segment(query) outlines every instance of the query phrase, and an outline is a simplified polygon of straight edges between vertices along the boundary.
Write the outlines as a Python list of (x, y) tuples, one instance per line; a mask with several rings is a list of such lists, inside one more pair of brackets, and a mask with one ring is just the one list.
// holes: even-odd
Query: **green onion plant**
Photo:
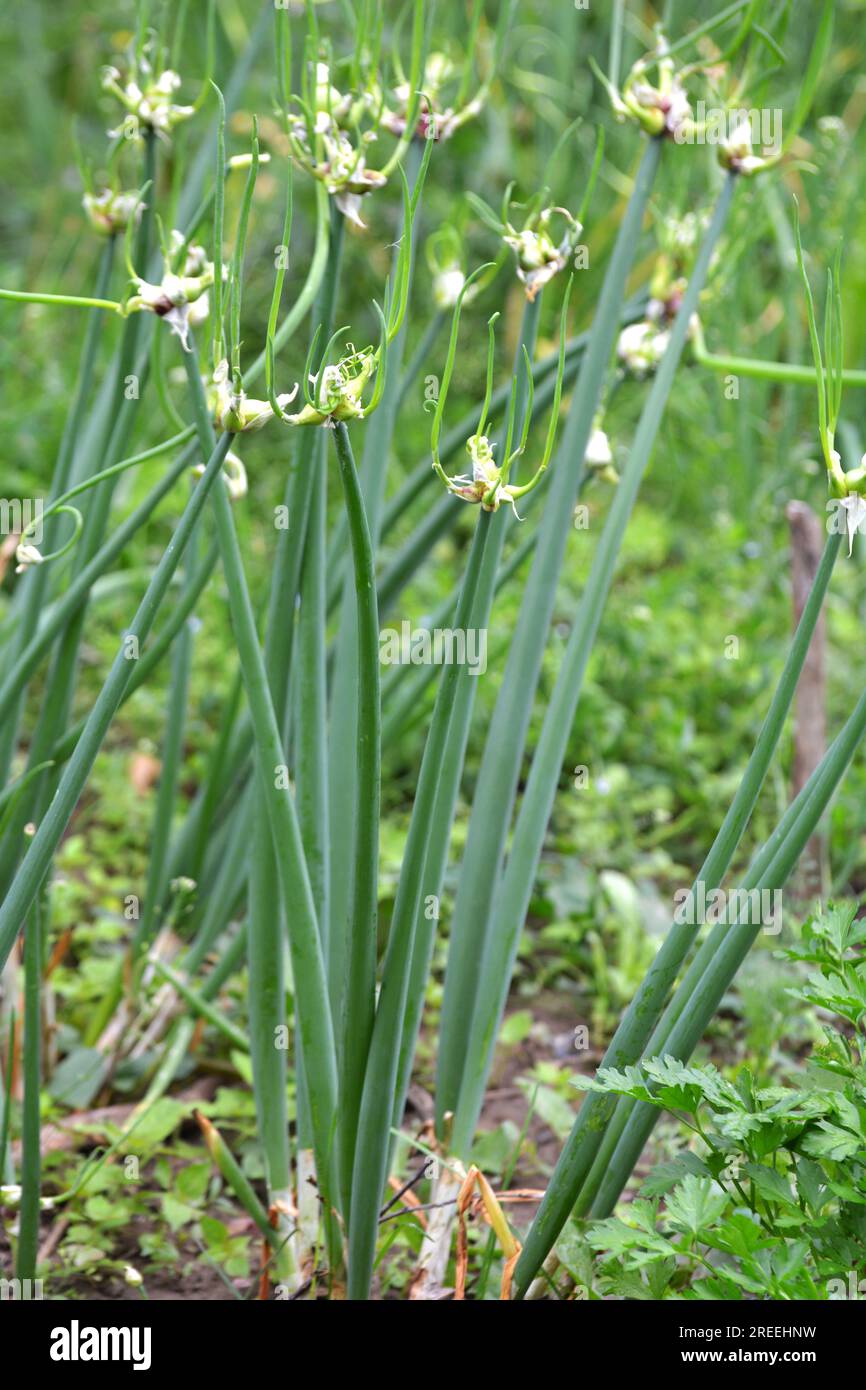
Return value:
[[(818, 440), (838, 515), (743, 775), (690, 891), (719, 889), (733, 866), (773, 763), (846, 532), (850, 550), (866, 508), (866, 463), (843, 456), (842, 394), (866, 383), (844, 355), (841, 253), (832, 264), (820, 331), (797, 220), (795, 228), (813, 365), (755, 357), (739, 342), (714, 352), (719, 279), (738, 272), (732, 229), (770, 186), (779, 198), (831, 53), (833, 3), (816, 6), (810, 50), (778, 149), (759, 147), (739, 119), (710, 152), (693, 103), (709, 95), (730, 113), (769, 97), (790, 36), (784, 5), (741, 0), (665, 36), (625, 70), (639, 19), (618, 2), (592, 65), (598, 128), (538, 105), (557, 132), (536, 188), (508, 179), (510, 65), (523, 0), (471, 1), (463, 33), (430, 1), (349, 0), (334, 6), (268, 6), (233, 59), (218, 5), (182, 6), (166, 33), (145, 3), (124, 61), (103, 71), (102, 100), (115, 102), (119, 125), (83, 165), (86, 220), (103, 249), (80, 295), (61, 286), (0, 289), (0, 316), (11, 334), (34, 305), (55, 324), (84, 324), (79, 363), (41, 521), (24, 528), (0, 632), (0, 967), (23, 945), (23, 1090), (19, 1115), (4, 1079), (0, 1171), (22, 1185), (15, 1272), (36, 1277), (41, 1195), (40, 1096), (48, 1063), (43, 1012), (57, 858), (118, 712), (135, 719), (135, 694), (163, 674), (168, 683), (140, 911), (115, 955), (81, 1043), (115, 1065), (148, 1049), (128, 1136), (183, 1073), (195, 1037), (245, 1060), (254, 1094), (258, 1182), (202, 1110), (197, 1121), (221, 1180), (264, 1238), (266, 1276), (291, 1293), (372, 1298), (394, 1227), (382, 1218), (390, 1178), (405, 1194), (406, 1105), (423, 1037), (434, 1046), (433, 1122), (416, 1147), (440, 1167), (421, 1266), (445, 1271), (459, 1214), (458, 1290), (465, 1289), (463, 1218), (477, 1177), (473, 1158), (501, 1026), (592, 658), (606, 643), (605, 613), (633, 513), (685, 374), (734, 376), (782, 390), (818, 389)], [(506, 1258), (504, 1294), (525, 1297), (569, 1218), (610, 1214), (646, 1144), (657, 1109), (590, 1085), (527, 1235), (517, 1236), (485, 1179), (479, 1190)], [(699, 943), (699, 927), (673, 922), (613, 1034), (602, 1065), (621, 1069), (660, 1054), (686, 1060), (700, 1041), (761, 927), (746, 911)], [(851, 761), (866, 724), (863, 700), (745, 873), (743, 889), (783, 886)], [(383, 670), (383, 625), (397, 604), (432, 581), (436, 600), (422, 630), (497, 637), (494, 659), (481, 676), (464, 661)], [(94, 698), (82, 715), (82, 664), (99, 590), (157, 530), (164, 543)], [(201, 645), (196, 615), (221, 595), (232, 627), (207, 744), (191, 762)], [(651, 272), (648, 227), (681, 191), (702, 203), (691, 253), (663, 251)], [(552, 637), (581, 540), (574, 518), (588, 498), (602, 519), (564, 642)], [(622, 388), (637, 405), (635, 429), (613, 455), (606, 431), (612, 396)], [(464, 154), (478, 125), (504, 156), (479, 189)], [(253, 527), (261, 496), (275, 498), (266, 583), (260, 586)], [(399, 763), (411, 803), (398, 856), (385, 833)], [(270, 94), (248, 122), (232, 119), (260, 65)], [(70, 1202), (115, 1155), (124, 1135), (63, 1196)], [(227, 1017), (220, 991), (241, 982), (242, 1014)], [(425, 1013), (442, 959), (441, 1001)]]

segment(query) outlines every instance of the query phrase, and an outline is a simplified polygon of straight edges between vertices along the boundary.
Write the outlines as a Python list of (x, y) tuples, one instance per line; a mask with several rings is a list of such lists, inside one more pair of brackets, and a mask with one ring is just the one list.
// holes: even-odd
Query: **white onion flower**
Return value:
[(746, 118), (739, 121), (729, 134), (728, 139), (719, 145), (719, 162), (728, 170), (747, 176), (751, 176), (769, 166), (770, 161), (754, 153), (750, 120)]
[[(115, 96), (125, 108), (144, 128), (152, 130), (160, 139), (167, 141), (176, 125), (195, 114), (195, 106), (178, 104), (172, 99), (182, 84), (179, 74), (170, 68), (155, 77), (147, 59), (143, 56), (138, 62), (138, 77), (129, 77), (124, 86), (119, 69), (110, 66), (103, 69), (102, 89)], [(111, 131), (113, 137), (125, 132)]]
[[(517, 260), (517, 275), (526, 288), (527, 299), (533, 301), (543, 287), (567, 265), (577, 245), (583, 226), (563, 207), (551, 207), (539, 212), (520, 232), (507, 224), (502, 239), (514, 252)], [(552, 234), (551, 223), (555, 213), (566, 219), (566, 230), (558, 244)]]
[(16, 551), (16, 574), (23, 574), (32, 566), (40, 565), (45, 562), (45, 558), (36, 545), (24, 542), (18, 545)]
[[(245, 467), (237, 454), (231, 450), (226, 453), (222, 470), (222, 479), (231, 501), (239, 501), (248, 494), (248, 481)], [(172, 881), (172, 891), (192, 891), (195, 887), (195, 882), (186, 878)], [(205, 464), (200, 463), (192, 470), (197, 477), (203, 476), (206, 470)]]
[(617, 357), (633, 375), (641, 378), (653, 371), (663, 357), (668, 345), (670, 334), (666, 329), (659, 330), (656, 324), (647, 320), (643, 320), (626, 326), (620, 333), (617, 345)]
[(588, 467), (601, 469), (611, 465), (613, 461), (613, 456), (607, 434), (601, 428), (595, 427), (590, 435), (585, 454), (585, 462)]
[[(209, 312), (209, 290), (214, 281), (214, 267), (203, 248), (191, 242), (187, 247), (181, 274), (167, 269), (160, 284), (155, 284), (136, 276), (133, 282), (137, 290), (126, 303), (126, 313), (142, 310), (149, 310), (166, 321), (173, 332), (180, 338), (184, 351), (190, 351), (189, 330), (205, 320)], [(182, 235), (175, 230), (171, 233), (170, 256), (175, 255), (183, 244)], [(223, 266), (222, 273), (226, 279), (226, 270)]]
[(108, 236), (124, 232), (132, 218), (136, 224), (140, 221), (143, 208), (139, 195), (136, 191), (121, 192), (106, 188), (97, 194), (88, 192), (83, 195), (82, 204), (92, 227), (99, 235)]
[[(214, 421), (218, 428), (234, 433), (251, 432), (261, 429), (274, 415), (274, 410), (269, 401), (251, 398), (242, 390), (235, 391), (231, 382), (228, 361), (224, 358), (215, 369), (209, 388), (209, 399)], [(299, 389), (297, 384), (292, 392), (277, 397), (278, 404), (282, 409), (294, 399)]]
[(455, 264), (439, 271), (435, 276), (433, 282), (433, 295), (436, 306), (441, 309), (451, 308), (455, 306), (466, 281), (466, 277), (459, 265)]
[(472, 476), (458, 475), (448, 481), (449, 491), (467, 501), (481, 505), (485, 511), (496, 512), (504, 501), (511, 506), (515, 516), (520, 519), (515, 508), (516, 496), (508, 484), (498, 486), (502, 470), (496, 466), (493, 454), (493, 446), (486, 435), (474, 435), (467, 442), (466, 447), (472, 463)]
[(357, 352), (351, 344), (346, 344), (349, 350), (339, 363), (324, 366), (318, 374), (311, 374), (309, 380), (310, 387), (307, 402), (301, 411), (289, 417), (287, 421), (293, 425), (310, 425), (333, 426), (336, 421), (347, 422), (364, 418), (365, 410), (362, 393), (377, 369), (378, 355), (371, 346)]

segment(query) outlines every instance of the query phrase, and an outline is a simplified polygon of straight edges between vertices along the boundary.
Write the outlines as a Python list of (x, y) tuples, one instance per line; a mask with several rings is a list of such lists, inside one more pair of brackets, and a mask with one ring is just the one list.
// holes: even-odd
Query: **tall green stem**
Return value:
[[(464, 672), (456, 687), (447, 747), (440, 772), (440, 780), (434, 812), (430, 822), (423, 877), (425, 902), (440, 897), (478, 679)], [(395, 1123), (401, 1116), (421, 1017), (438, 913), (418, 910), (404, 1022), (394, 1106)], [(487, 636), (498, 565), (511, 517), (502, 510), (491, 523), (489, 535), (476, 529), (471, 550), (483, 546), (484, 554), (478, 577), (473, 605), (464, 629), (458, 624), (458, 630), (472, 629)], [(514, 434), (520, 438), (528, 403), (528, 386), (523, 368), (524, 354), (533, 359), (543, 299), (526, 300), (513, 360), (512, 379), (518, 382), (514, 400)], [(501, 430), (498, 449), (506, 448)], [(461, 505), (449, 499), (453, 507)]]
[[(489, 965), (482, 966), (490, 932), (501, 930), (492, 920), (493, 887), (501, 870), (507, 832), (516, 794), (533, 702), (555, 600), (556, 588), (584, 469), (584, 456), (609, 365), (626, 283), (661, 154), (660, 142), (652, 140), (645, 150), (606, 274), (590, 340), (582, 361), (565, 431), (550, 471), (551, 482), (532, 567), (487, 737), (476, 787), (452, 925), (442, 1015), (436, 1101), (437, 1126), (441, 1135), (445, 1114), (461, 1107), (465, 1122), (455, 1132), (454, 1142), (466, 1148), (474, 1122), (482, 1062), (470, 1044), (480, 980), (485, 979), (485, 991), (507, 989), (506, 976), (492, 976)], [(472, 1075), (466, 1077), (467, 1096), (461, 1097), (468, 1058), (472, 1058)], [(620, 485), (621, 513), (627, 516), (625, 484)], [(585, 597), (581, 612), (590, 614)], [(618, 549), (618, 533), (610, 538)], [(528, 869), (530, 886), (535, 865)], [(606, 589), (595, 597), (602, 603)]]
[[(354, 844), (359, 830), (354, 820), (357, 797), (354, 734), (357, 723), (357, 694), (358, 636), (356, 626), (355, 596), (349, 578), (345, 578), (331, 685), (328, 752), (329, 764), (329, 833), (332, 846)], [(407, 330), (406, 323), (387, 350), (387, 375), (382, 400), (366, 426), (360, 476), (367, 521), (374, 548), (378, 546), (383, 495), (397, 411), (400, 375)], [(344, 1006), (343, 993), (348, 977), (348, 966), (352, 880), (351, 858), (344, 854), (333, 854), (330, 861), (329, 916), (327, 947), (329, 979), (334, 1017), (340, 1017)], [(407, 180), (413, 187), (420, 169), (423, 146), (417, 140), (409, 147)], [(410, 234), (410, 228), (401, 225), (398, 241)], [(343, 570), (342, 556), (333, 557), (338, 570)]]
[(22, 1127), (21, 1196), (19, 1233), (16, 1263), (16, 1279), (33, 1281), (36, 1275), (38, 1245), (41, 1181), (41, 1130), (40, 1107), (41, 1067), (41, 1020), (42, 916), (38, 896), (31, 910), (24, 935), (24, 1092), (22, 1112)]
[[(139, 955), (147, 946), (156, 931), (159, 913), (168, 887), (166, 869), (170, 832), (183, 758), (183, 747), (187, 716), (187, 707), (193, 649), (193, 624), (188, 620), (174, 645), (171, 664), (168, 709), (162, 751), (159, 783), (154, 810), (143, 912), (132, 942), (133, 964), (137, 967)], [(195, 552), (196, 540), (193, 536), (186, 558), (184, 587), (187, 594), (196, 587), (197, 571)]]
[(380, 757), (379, 625), (374, 557), (366, 513), (347, 429), (342, 421), (335, 426), (334, 436), (349, 527), (356, 598), (356, 624), (358, 660), (357, 691), (355, 814), (355, 838), (350, 850), (353, 874), (352, 915), (346, 963), (344, 1030), (341, 1050), (340, 1145), (345, 1222), (350, 1223), (351, 1178), (355, 1147), (355, 1135), (374, 1013), (378, 903), (378, 859), (381, 767)]
[[(311, 788), (308, 763), (295, 771), (298, 821), (320, 938), (324, 929), (321, 863), (323, 841), (320, 832), (325, 812), (320, 804), (325, 758), (324, 626), (311, 633), (309, 608), (315, 607), (315, 589), (324, 581), (319, 579), (316, 542), (310, 533), (324, 529), (326, 501), (325, 444), (321, 430), (302, 430), (294, 452), (294, 466), (286, 485), (285, 497), (290, 527), (279, 532), (270, 596), (265, 643), (265, 659), (274, 707), (284, 731), (288, 724), (290, 680), (295, 635), (295, 598), (300, 595), (305, 643), (301, 654), (305, 675), (309, 674), (314, 688), (310, 709), (303, 712), (310, 722), (303, 744), (304, 758), (320, 759)], [(277, 927), (276, 939), (272, 940), (270, 973), (282, 990), (278, 1008), (285, 1008), (280, 914), (272, 907), (279, 897), (279, 875), (264, 805), (259, 801), (254, 810), (253, 833), (256, 850), (251, 866), (249, 930), (263, 936)], [(321, 190), (319, 201), (317, 253), (326, 252), (324, 267), (311, 273), (307, 283), (314, 289), (313, 332), (318, 325), (326, 341), (330, 337), (342, 258), (343, 216)], [(297, 1150), (309, 1150), (313, 1141), (301, 1033), (297, 1030), (295, 1066), (298, 1102)], [(283, 1098), (279, 1108), (284, 1143), (288, 1150), (285, 1057), (270, 1055), (271, 1071), (280, 1070)], [(259, 1106), (259, 1126), (265, 1136), (270, 1125), (273, 1145), (280, 1144), (272, 1112), (267, 1118)], [(266, 1001), (250, 994), (251, 1013)], [(297, 302), (290, 317), (299, 323)], [(302, 1182), (299, 1159), (297, 1186)]]
[[(259, 790), (267, 811), (276, 854), (284, 910), (287, 920), (295, 987), (295, 1000), (309, 1085), (310, 1105), (318, 1179), (328, 1228), (331, 1223), (333, 1141), (337, 1110), (336, 1067), (333, 1032), (318, 926), (292, 795), (288, 786), (281, 734), (272, 700), (230, 504), (225, 487), (214, 492), (214, 506), (221, 557), (229, 598), (229, 606), (255, 737)], [(191, 401), (202, 448), (214, 435), (196, 354), (184, 354)]]
[[(698, 299), (727, 216), (737, 179), (731, 174), (725, 180), (673, 328), (667, 350), (644, 405), (632, 449), (607, 518), (549, 704), (517, 820), (507, 865), (494, 905), (495, 930), (486, 943), (482, 971), (486, 998), (477, 1000), (473, 1026), (473, 1058), (490, 1056), (520, 930), (524, 921), (589, 657), (613, 577), (621, 543), (656, 438)], [(479, 1077), (473, 1069), (462, 1097), (454, 1132), (465, 1143), (477, 1116)]]
[[(441, 765), (445, 754), (458, 680), (471, 679), (466, 668), (453, 663), (443, 672), (421, 765), (393, 916), (363, 1090), (352, 1187), (352, 1223), (349, 1235), (349, 1298), (367, 1298), (375, 1253), (380, 1202), (385, 1183), (390, 1142), (390, 1128), (415, 931), (424, 883), (424, 870), (430, 819), (434, 811)], [(482, 513), (478, 521), (478, 544), (473, 545), (458, 607), (457, 626), (465, 629), (470, 621), (494, 514)]]

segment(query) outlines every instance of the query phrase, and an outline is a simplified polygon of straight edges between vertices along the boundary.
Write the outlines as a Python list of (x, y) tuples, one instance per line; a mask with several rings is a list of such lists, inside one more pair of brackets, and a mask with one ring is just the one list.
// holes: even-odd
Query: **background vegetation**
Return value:
[[(572, 1074), (591, 1072), (656, 948), (675, 889), (689, 883), (736, 788), (786, 654), (793, 619), (787, 502), (801, 498), (823, 517), (826, 497), (813, 390), (741, 379), (738, 399), (686, 353), (629, 529), (574, 726), (520, 953), (475, 1157), (491, 1178), (542, 1189), (578, 1104)], [(262, 1179), (248, 1057), (209, 1026), (198, 1035), (169, 1098), (137, 1134), (142, 1174), (135, 1184), (110, 1165), (75, 1203), (43, 1218), (55, 1296), (123, 1296), (126, 1267), (139, 1271), (151, 1296), (229, 1298), (254, 1294), (259, 1238), (212, 1166), (189, 1117), (193, 1101), (226, 1131), (248, 1177)], [(470, 189), (497, 207), (507, 182), (529, 196), (548, 160), (553, 200), (576, 211), (588, 180), (598, 124), (606, 129), (605, 157), (586, 222), (589, 268), (574, 277), (570, 332), (586, 329), (640, 153), (632, 127), (618, 126), (586, 59), (608, 66), (612, 4), (594, 3), (576, 18), (570, 4), (520, 0), (501, 71), (483, 111), (444, 148), (424, 197), (420, 239), (448, 221), (457, 227), (467, 271), (499, 249), (464, 194)], [(749, 184), (733, 208), (700, 313), (710, 350), (806, 364), (811, 356), (791, 225), (795, 195), (816, 285), (841, 239), (847, 364), (863, 365), (866, 285), (866, 95), (863, 0), (837, 0), (835, 37), (810, 120), (783, 170)], [(57, 859), (46, 1026), (50, 1037), (43, 1095), (46, 1191), (67, 1187), (85, 1149), (113, 1133), (96, 1108), (133, 1103), (155, 1059), (146, 1050), (84, 1101), (64, 1064), (106, 988), (128, 930), (123, 899), (144, 890), (171, 667), (166, 661), (118, 714)], [(74, 146), (99, 151), (114, 114), (97, 86), (100, 66), (118, 61), (136, 25), (133, 2), (54, 4), (0, 5), (0, 285), (89, 291), (100, 250), (83, 217)], [(48, 483), (75, 377), (86, 316), (5, 304), (0, 309), (0, 495), (42, 496)], [(814, 1012), (787, 993), (803, 972), (769, 936), (752, 953), (701, 1051), (730, 1077), (745, 1065), (764, 1086), (800, 1075), (819, 1032)], [(90, 611), (73, 715), (90, 709), (123, 629), (170, 534), (185, 494), (180, 485), (97, 589)], [(181, 781), (187, 805), (199, 784), (236, 668), (220, 568), (200, 601)], [(264, 114), (261, 144), (276, 157), (257, 180), (247, 254), (243, 343), (250, 358), (262, 348), (283, 211), (282, 129)], [(386, 932), (434, 690), (428, 686), (384, 745), (381, 931)], [(244, 442), (250, 495), (234, 510), (254, 599), (266, 590), (273, 563), (273, 508), (282, 500), (288, 449), (284, 433), (266, 430)], [(645, 287), (670, 220), (708, 212), (719, 180), (714, 150), (670, 149), (657, 181), (629, 289)], [(834, 731), (862, 691), (862, 539), (837, 568), (828, 602), (828, 723)], [(486, 317), (499, 306), (498, 380), (506, 376), (518, 333), (523, 292), (508, 265), (467, 310), (448, 411), (452, 424), (483, 394)], [(381, 295), (398, 226), (399, 198), (395, 188), (364, 201), (365, 230), (347, 228), (339, 322), (360, 322), (373, 338), (372, 299)], [(858, 900), (866, 881), (866, 767), (859, 753), (826, 819), (824, 894)], [(613, 489), (599, 477), (587, 489), (590, 525), (570, 542), (529, 743), (531, 752)], [(497, 597), (489, 637), (489, 674), (480, 683), (450, 861), (458, 865), (475, 775), (525, 572), (521, 569)], [(401, 596), (390, 621), (418, 624), (452, 593), (463, 570), (476, 512), (470, 507)], [(442, 374), (447, 336), (444, 323), (403, 403), (389, 470), (389, 495), (430, 450), (424, 379)], [(411, 1097), (414, 1123), (427, 1118), (453, 880), (451, 867)], [(789, 803), (792, 733), (789, 728), (733, 867), (744, 867)], [(252, 113), (272, 110), (271, 47), (262, 43), (228, 134), (233, 153), (248, 147)], [(225, 73), (257, 32), (258, 0), (226, 0), (218, 5), (217, 74)], [(610, 392), (603, 421), (617, 462), (631, 443), (647, 386), (620, 375)], [(304, 281), (311, 252), (312, 188), (299, 176), (286, 304)], [(378, 1284), (385, 1298), (406, 1287), (419, 1237), (411, 1223), (397, 1221)], [(811, 40), (808, 24), (792, 23), (775, 89), (780, 108), (791, 110)], [(651, 45), (658, 8), (638, 0), (625, 6), (624, 67)], [(421, 249), (413, 282), (409, 357), (433, 317), (432, 273)], [(124, 478), (115, 497), (119, 516), (145, 496), (165, 466), (159, 459)], [(5, 974), (1, 1035), (13, 1052), (18, 980), (14, 958)], [(665, 1120), (641, 1169), (682, 1151), (682, 1130)], [(201, 77), (204, 6), (190, 5), (189, 79)], [(389, 536), (380, 558), (386, 566), (429, 505), (429, 492)], [(219, 1010), (245, 1028), (246, 993), (242, 974), (225, 987)], [(854, 440), (866, 434), (863, 391), (847, 392), (843, 410)], [(555, 349), (559, 297), (544, 304), (538, 355)], [(135, 436), (140, 449), (174, 429), (155, 406)], [(697, 0), (675, 0), (671, 22), (678, 34), (706, 15)], [(439, 29), (460, 45), (461, 7), (440, 5)], [(282, 365), (282, 380), (299, 378), (307, 342), (300, 337)], [(0, 628), (16, 582), (7, 548), (0, 591)], [(43, 670), (33, 679), (26, 716), (31, 728), (45, 694)], [(235, 225), (242, 181), (227, 183), (227, 225)], [(0, 1259), (10, 1250), (15, 1207), (8, 1205)], [(321, 20), (340, 32), (337, 2), (320, 6)], [(786, 934), (808, 916), (808, 903), (789, 909)], [(573, 1283), (588, 1278), (581, 1253), (573, 1254)], [(574, 1047), (577, 1026), (588, 1027), (588, 1048)], [(573, 787), (576, 767), (588, 767), (588, 785)], [(562, 147), (558, 139), (577, 116), (583, 121)]]

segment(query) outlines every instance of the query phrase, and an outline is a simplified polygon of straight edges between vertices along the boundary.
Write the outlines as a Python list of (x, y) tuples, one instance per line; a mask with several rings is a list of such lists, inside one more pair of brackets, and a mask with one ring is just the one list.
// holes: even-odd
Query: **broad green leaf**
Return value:
[(837, 1160), (849, 1159), (864, 1148), (863, 1139), (823, 1119), (799, 1142), (801, 1151), (815, 1158), (827, 1158)]
[(805, 1157), (799, 1159), (795, 1166), (798, 1191), (814, 1214), (818, 1214), (827, 1200), (827, 1186), (825, 1176), (819, 1165)]
[(594, 1224), (587, 1230), (587, 1241), (595, 1249), (617, 1255), (639, 1252), (651, 1258), (658, 1255), (674, 1257), (677, 1251), (672, 1243), (656, 1233), (628, 1225), (618, 1218), (612, 1217)]
[(689, 1174), (666, 1199), (666, 1216), (668, 1224), (684, 1234), (698, 1235), (718, 1222), (730, 1204), (730, 1199), (727, 1193), (712, 1179)]
[(724, 1222), (713, 1230), (704, 1242), (714, 1248), (741, 1258), (746, 1257), (772, 1240), (756, 1216), (739, 1211), (727, 1216)]
[(594, 1271), (592, 1252), (584, 1235), (572, 1222), (564, 1228), (556, 1245), (556, 1252), (561, 1262), (576, 1283), (587, 1288), (592, 1288)]
[(154, 1103), (131, 1132), (127, 1141), (127, 1149), (134, 1153), (143, 1153), (164, 1140), (175, 1130), (183, 1118), (191, 1112), (192, 1104), (185, 1104), (165, 1096)]
[(642, 1196), (649, 1197), (661, 1196), (670, 1191), (688, 1174), (703, 1177), (712, 1176), (703, 1160), (692, 1152), (686, 1152), (669, 1161), (655, 1166), (642, 1185), (640, 1191)]
[(500, 1029), (499, 1042), (504, 1046), (515, 1046), (526, 1039), (529, 1035), (533, 1024), (533, 1016), (530, 1010), (519, 1010), (507, 1016)]
[(59, 1102), (73, 1109), (85, 1109), (90, 1105), (102, 1086), (109, 1070), (109, 1059), (94, 1048), (78, 1047), (68, 1054), (55, 1070), (48, 1087), (49, 1093)]
[(787, 1206), (796, 1206), (797, 1202), (788, 1180), (775, 1170), (756, 1163), (749, 1163), (744, 1166), (744, 1170), (748, 1175), (760, 1196), (772, 1203), (780, 1202)]
[(550, 1087), (540, 1085), (533, 1089), (535, 1112), (554, 1132), (560, 1139), (564, 1139), (568, 1134), (574, 1122), (574, 1112), (566, 1100)]
[(176, 1188), (178, 1196), (188, 1202), (194, 1202), (200, 1200), (206, 1194), (213, 1170), (209, 1162), (192, 1163), (183, 1168), (177, 1175)]
[(170, 1192), (162, 1195), (161, 1204), (162, 1215), (172, 1231), (176, 1231), (199, 1217), (200, 1213), (197, 1208), (177, 1199)]

